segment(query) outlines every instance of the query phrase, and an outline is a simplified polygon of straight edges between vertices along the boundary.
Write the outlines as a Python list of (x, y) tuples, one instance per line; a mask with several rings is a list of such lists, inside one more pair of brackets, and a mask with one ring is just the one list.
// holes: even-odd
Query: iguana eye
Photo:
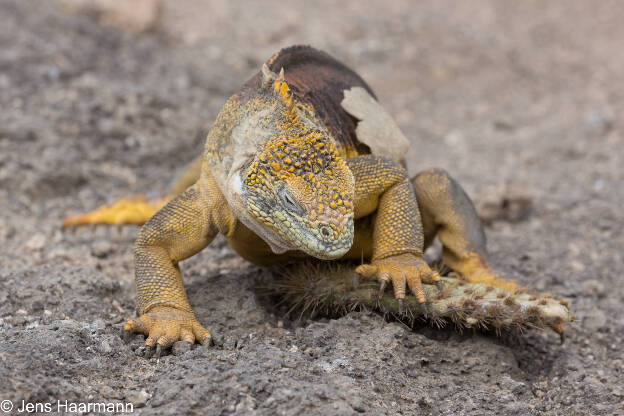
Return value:
[(302, 207), (297, 203), (295, 199), (286, 187), (284, 186), (277, 189), (277, 193), (283, 206), (289, 210), (294, 212), (299, 215), (303, 215), (304, 211)]
[(284, 201), (287, 205), (294, 206), (295, 204), (295, 203), (290, 196), (291, 195), (285, 194), (284, 197)]

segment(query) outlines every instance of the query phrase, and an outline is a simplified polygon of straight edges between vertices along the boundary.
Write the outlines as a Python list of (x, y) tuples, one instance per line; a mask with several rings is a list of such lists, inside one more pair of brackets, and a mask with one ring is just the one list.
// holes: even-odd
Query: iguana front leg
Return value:
[(355, 178), (354, 210), (356, 219), (375, 213), (375, 218), (373, 222), (372, 259), (371, 264), (359, 266), (355, 271), (367, 277), (375, 277), (381, 281), (382, 291), (388, 281), (392, 282), (396, 299), (402, 300), (405, 296), (407, 284), (424, 308), (426, 299), (421, 283), (437, 283), (441, 278), (436, 272), (432, 271), (423, 259), (423, 251), (424, 237), (421, 218), (415, 196), (406, 171), (398, 164), (388, 159), (371, 155), (348, 158), (347, 163)]
[(205, 248), (219, 232), (227, 234), (235, 219), (211, 175), (204, 175), (198, 182), (170, 202), (150, 219), (141, 230), (135, 245), (136, 282), (139, 318), (128, 321), (124, 328), (128, 331), (143, 333), (148, 336), (145, 345), (149, 349), (157, 345), (157, 351), (170, 346), (178, 340), (192, 342), (197, 341), (203, 344), (211, 341), (210, 332), (197, 321), (186, 295), (178, 263)]

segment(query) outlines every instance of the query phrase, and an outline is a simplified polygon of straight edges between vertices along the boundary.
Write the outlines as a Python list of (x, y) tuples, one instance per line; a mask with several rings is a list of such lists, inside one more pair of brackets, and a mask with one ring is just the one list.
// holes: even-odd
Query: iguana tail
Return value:
[(190, 186), (197, 181), (200, 175), (202, 157), (195, 159), (179, 178), (175, 182), (168, 194), (154, 199), (149, 199), (144, 195), (136, 195), (120, 199), (109, 205), (104, 205), (95, 210), (88, 213), (66, 218), (63, 222), (63, 227), (72, 227), (95, 224), (118, 225), (141, 225), (146, 222), (171, 199), (185, 191)]
[(142, 225), (158, 211), (163, 206), (167, 203), (170, 198), (168, 195), (155, 200), (149, 200), (143, 195), (136, 195), (129, 197), (123, 198), (110, 205), (104, 205), (95, 210), (88, 213), (66, 218), (63, 222), (63, 227), (71, 227), (95, 224), (120, 225), (124, 224), (131, 225)]

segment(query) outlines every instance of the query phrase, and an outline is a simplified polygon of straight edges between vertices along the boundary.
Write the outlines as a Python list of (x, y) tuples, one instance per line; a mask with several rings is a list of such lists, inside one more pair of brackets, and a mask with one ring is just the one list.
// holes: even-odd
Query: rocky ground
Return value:
[[(0, 1), (0, 391), (0, 400), (36, 402), (132, 402), (137, 414), (342, 415), (346, 414), (463, 415), (501, 414), (624, 415), (623, 353), (624, 225), (624, 119), (624, 57), (621, 52), (624, 12), (617, 1), (424, 2), (307, 2), (295, 5), (279, 2), (183, 1), (162, 3), (158, 14), (147, 3), (147, 15), (133, 16), (133, 10), (110, 13), (111, 3)], [(423, 327), (411, 330), (371, 313), (352, 313), (340, 319), (292, 323), (258, 294), (257, 283), (265, 273), (237, 258), (221, 240), (183, 264), (190, 299), (201, 322), (219, 337), (216, 348), (179, 349), (157, 361), (134, 356), (141, 336), (126, 344), (119, 337), (120, 324), (134, 313), (132, 245), (136, 228), (61, 231), (61, 219), (135, 192), (162, 192), (179, 167), (193, 158), (222, 102), (278, 48), (295, 43), (310, 43), (342, 59), (362, 73), (414, 144), (408, 157), (411, 173), (436, 165), (449, 170), (480, 202), (491, 185), (520, 184), (532, 192), (533, 210), (524, 222), (494, 221), (487, 231), (492, 259), (499, 269), (523, 284), (570, 299), (578, 320), (567, 328), (568, 339), (562, 346), (555, 334), (534, 332), (504, 337)]]

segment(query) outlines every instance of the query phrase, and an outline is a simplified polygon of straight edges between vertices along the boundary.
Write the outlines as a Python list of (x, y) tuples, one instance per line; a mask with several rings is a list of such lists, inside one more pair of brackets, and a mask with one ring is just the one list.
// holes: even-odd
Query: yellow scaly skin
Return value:
[[(394, 161), (370, 154), (367, 147), (352, 139), (355, 123), (344, 111), (328, 110), (312, 100), (319, 96), (342, 96), (342, 91), (335, 91), (336, 83), (365, 85), (357, 75), (324, 54), (307, 47), (293, 47), (277, 53), (245, 87), (226, 102), (208, 135), (203, 156), (176, 187), (180, 190), (192, 184), (150, 218), (140, 232), (135, 247), (137, 297), (139, 318), (128, 321), (125, 330), (147, 334), (146, 347), (166, 348), (178, 340), (206, 343), (211, 339), (210, 332), (197, 322), (186, 295), (178, 263), (205, 248), (219, 232), (225, 236), (233, 249), (248, 260), (261, 265), (268, 265), (310, 257), (326, 259), (368, 259), (370, 263), (359, 266), (356, 271), (366, 277), (392, 283), (396, 299), (405, 299), (407, 286), (421, 304), (427, 302), (421, 283), (437, 283), (441, 277), (422, 260), (423, 252), (437, 234), (443, 245), (443, 261), (467, 279), (507, 287), (514, 284), (498, 278), (486, 261), (484, 232), (472, 204), (461, 188), (442, 170), (425, 171), (410, 180), (405, 169)], [(291, 80), (288, 64), (278, 76), (272, 69), (291, 54), (302, 53), (319, 60), (318, 77), (308, 75), (315, 69), (315, 60), (305, 72), (293, 63)], [(98, 217), (82, 216), (82, 223), (98, 222)], [(335, 83), (324, 83), (325, 77)]]

